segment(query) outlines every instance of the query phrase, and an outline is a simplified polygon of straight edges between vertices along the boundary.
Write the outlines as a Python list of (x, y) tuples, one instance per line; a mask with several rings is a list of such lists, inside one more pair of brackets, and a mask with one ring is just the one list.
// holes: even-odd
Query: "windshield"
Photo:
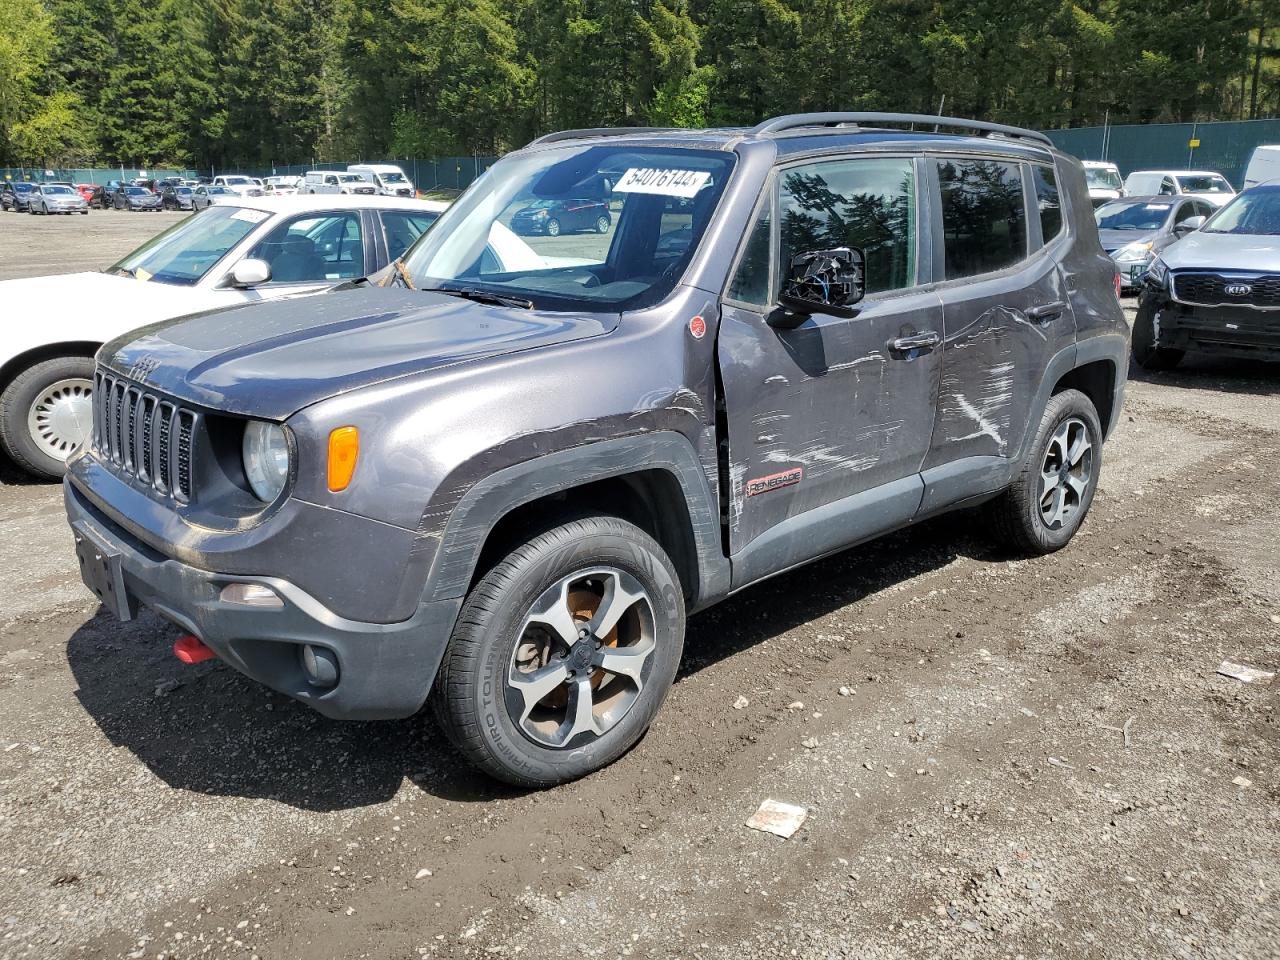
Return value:
[(267, 212), (239, 207), (213, 206), (196, 216), (187, 218), (155, 237), (108, 269), (109, 273), (123, 272), (140, 279), (179, 285), (193, 285), (260, 223), (268, 217)]
[(241, 176), (227, 176), (223, 178), (224, 183), (230, 185), (248, 185), (252, 183), (249, 177)]
[(23, 182), (13, 184), (15, 191), (24, 193), (33, 191), (36, 188), (34, 184)]
[(361, 176), (353, 174), (343, 174), (338, 176), (338, 179), (342, 182), (364, 182)]
[(42, 192), (46, 195), (69, 195), (74, 193), (73, 189), (68, 186), (57, 185), (53, 186), (45, 186)]
[(1186, 193), (1230, 193), (1234, 192), (1229, 183), (1222, 176), (1215, 174), (1205, 175), (1181, 175), (1176, 178), (1182, 191)]
[(1206, 233), (1220, 233), (1273, 236), (1280, 235), (1280, 187), (1256, 187), (1238, 195), (1211, 217), (1201, 230)]
[(383, 172), (378, 175), (384, 183), (397, 183), (406, 182), (406, 178), (401, 172)]
[(1123, 184), (1117, 170), (1111, 169), (1085, 167), (1086, 180), (1089, 187), (1119, 190)]
[(233, 192), (222, 186), (212, 186), (207, 188), (207, 193), (212, 194), (229, 194)]
[(1099, 228), (1103, 230), (1133, 230), (1150, 231), (1159, 229), (1167, 219), (1172, 205), (1163, 203), (1115, 201), (1105, 204), (1095, 211), (1095, 219)]
[[(449, 208), (406, 257), (406, 267), (418, 288), (464, 290), (528, 299), (537, 308), (556, 310), (624, 310), (656, 303), (674, 288), (693, 253), (732, 171), (732, 153), (609, 145), (565, 147), (509, 156), (498, 162)], [(538, 207), (541, 216), (529, 216), (529, 208), (540, 201), (560, 201), (564, 206)], [(662, 242), (677, 234), (681, 242)]]
[(189, 187), (181, 186), (174, 188), (174, 193), (182, 195), (188, 195), (192, 193), (192, 189)]
[(129, 186), (124, 189), (125, 194), (130, 196), (145, 195), (149, 193), (146, 189), (135, 186)]

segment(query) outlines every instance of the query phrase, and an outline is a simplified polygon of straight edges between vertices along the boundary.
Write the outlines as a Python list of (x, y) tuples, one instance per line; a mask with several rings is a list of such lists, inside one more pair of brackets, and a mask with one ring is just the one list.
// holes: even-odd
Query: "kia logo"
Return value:
[(1251, 285), (1240, 283), (1231, 283), (1224, 286), (1224, 293), (1229, 296), (1238, 297), (1248, 296), (1252, 291)]

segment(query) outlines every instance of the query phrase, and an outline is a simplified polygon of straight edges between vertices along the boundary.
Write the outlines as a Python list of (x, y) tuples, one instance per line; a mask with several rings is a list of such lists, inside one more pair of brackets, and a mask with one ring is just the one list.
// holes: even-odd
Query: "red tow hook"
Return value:
[(174, 645), (173, 650), (176, 657), (185, 664), (192, 665), (201, 663), (216, 657), (216, 652), (205, 644), (197, 637), (193, 635), (185, 635), (177, 640)]

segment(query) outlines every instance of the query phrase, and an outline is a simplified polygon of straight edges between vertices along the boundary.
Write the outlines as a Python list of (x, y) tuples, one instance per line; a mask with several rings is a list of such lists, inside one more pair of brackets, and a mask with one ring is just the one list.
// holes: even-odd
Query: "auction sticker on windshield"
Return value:
[(231, 219), (241, 220), (253, 223), (260, 223), (267, 218), (269, 214), (267, 212), (254, 209), (245, 208), (241, 208), (231, 215)]
[(710, 173), (706, 171), (652, 168), (628, 168), (613, 187), (614, 193), (636, 193), (662, 195), (684, 198), (692, 198), (710, 181)]

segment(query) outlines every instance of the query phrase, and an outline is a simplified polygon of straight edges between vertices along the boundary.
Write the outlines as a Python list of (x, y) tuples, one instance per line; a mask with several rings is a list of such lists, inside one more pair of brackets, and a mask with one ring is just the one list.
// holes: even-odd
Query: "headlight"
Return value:
[(1115, 255), (1115, 259), (1119, 261), (1140, 261), (1145, 259), (1150, 255), (1152, 244), (1149, 240), (1148, 242), (1135, 242), (1127, 245), (1118, 251)]
[(284, 428), (276, 424), (251, 420), (246, 426), (242, 444), (242, 457), (246, 476), (255, 495), (264, 502), (269, 503), (275, 500), (283, 490), (289, 474), (289, 447)]
[(1145, 276), (1145, 280), (1151, 285), (1157, 288), (1164, 288), (1168, 274), (1168, 269), (1164, 261), (1157, 257), (1150, 265)]

